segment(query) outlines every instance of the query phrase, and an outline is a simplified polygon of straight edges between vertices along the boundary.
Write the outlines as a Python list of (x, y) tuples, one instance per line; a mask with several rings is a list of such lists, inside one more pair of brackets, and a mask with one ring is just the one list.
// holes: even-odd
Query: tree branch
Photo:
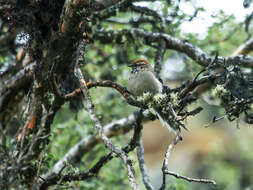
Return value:
[(147, 170), (144, 159), (144, 148), (143, 146), (142, 135), (139, 140), (137, 151), (137, 154), (139, 166), (142, 176), (142, 179), (145, 186), (147, 190), (152, 190), (154, 189), (151, 183)]
[(185, 180), (189, 182), (195, 182), (209, 184), (216, 185), (216, 182), (214, 180), (206, 179), (198, 178), (194, 178), (183, 176), (173, 172), (166, 170), (164, 172), (165, 174), (173, 176), (177, 178)]
[(166, 50), (166, 44), (164, 40), (162, 39), (161, 39), (158, 44), (158, 46), (156, 54), (155, 61), (154, 70), (157, 77), (158, 78), (160, 78), (160, 74), (162, 67), (163, 58)]
[(156, 19), (159, 19), (161, 23), (161, 31), (163, 31), (166, 25), (166, 18), (159, 14), (158, 12), (148, 8), (149, 7), (144, 7), (133, 5), (130, 6), (130, 7), (133, 11), (141, 13), (147, 15), (152, 16)]
[[(95, 87), (108, 87), (116, 89), (126, 100), (129, 104), (138, 107), (145, 108), (147, 107), (140, 102), (136, 101), (136, 99), (130, 94), (126, 88), (114, 82), (107, 80), (104, 81), (90, 82), (86, 83), (87, 88), (89, 89)], [(67, 99), (71, 98), (81, 93), (81, 89), (79, 88), (70, 93), (65, 95), (64, 98)]]
[(178, 142), (178, 141), (182, 140), (180, 134), (178, 133), (172, 143), (170, 144), (169, 145), (166, 152), (163, 163), (162, 169), (163, 175), (162, 184), (159, 190), (164, 190), (166, 186), (166, 175), (165, 171), (166, 173), (168, 166), (168, 160), (172, 150), (174, 147)]
[(253, 39), (250, 39), (248, 40), (237, 49), (232, 55), (246, 55), (250, 53), (252, 50), (253, 52)]
[[(196, 46), (186, 41), (181, 40), (164, 33), (154, 32), (148, 31), (141, 29), (131, 28), (133, 29), (124, 29), (116, 31), (111, 30), (105, 31), (96, 31), (93, 37), (94, 39), (103, 41), (103, 39), (106, 39), (106, 42), (110, 42), (114, 41), (115, 42), (120, 41), (119, 39), (123, 36), (130, 36), (133, 38), (142, 38), (146, 40), (144, 41), (147, 45), (151, 45), (153, 43), (157, 43), (160, 39), (164, 40), (166, 44), (166, 48), (178, 51), (187, 55), (199, 64), (206, 67), (210, 64), (215, 57), (209, 55)], [(235, 65), (253, 68), (253, 58), (249, 56), (238, 55), (236, 56), (232, 56), (226, 57), (218, 56), (216, 60), (215, 66), (220, 66), (224, 67), (226, 65)]]

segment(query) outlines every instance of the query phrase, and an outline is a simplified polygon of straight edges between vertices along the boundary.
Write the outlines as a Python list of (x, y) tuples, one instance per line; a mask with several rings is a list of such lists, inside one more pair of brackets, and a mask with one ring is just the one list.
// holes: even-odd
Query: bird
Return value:
[[(132, 63), (128, 65), (131, 69), (128, 82), (127, 89), (132, 95), (136, 98), (143, 96), (145, 93), (149, 93), (150, 95), (155, 97), (156, 96), (162, 95), (163, 89), (163, 85), (161, 81), (156, 77), (154, 70), (152, 66), (147, 60), (143, 59), (137, 59)], [(168, 119), (168, 114), (164, 113), (161, 109), (158, 109), (155, 105), (153, 109), (151, 110), (155, 112), (155, 113), (163, 125), (165, 125), (171, 132), (171, 130), (177, 134), (180, 132), (180, 126), (178, 125), (169, 125), (172, 124)]]
[(133, 62), (134, 63), (127, 65), (132, 68), (129, 78), (128, 85), (127, 89), (136, 97), (141, 96), (144, 94), (142, 93), (148, 92), (154, 95), (158, 93), (162, 93), (163, 87), (162, 83), (159, 81), (155, 75), (154, 70), (152, 66), (147, 60), (143, 59), (138, 59)]

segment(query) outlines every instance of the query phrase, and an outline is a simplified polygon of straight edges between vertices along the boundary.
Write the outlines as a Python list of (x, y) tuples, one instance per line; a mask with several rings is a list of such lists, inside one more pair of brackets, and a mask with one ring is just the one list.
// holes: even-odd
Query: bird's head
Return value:
[(132, 73), (134, 73), (138, 71), (144, 70), (148, 70), (152, 71), (153, 69), (151, 65), (147, 60), (143, 59), (138, 59), (136, 60), (132, 63), (128, 65), (128, 66), (132, 68)]

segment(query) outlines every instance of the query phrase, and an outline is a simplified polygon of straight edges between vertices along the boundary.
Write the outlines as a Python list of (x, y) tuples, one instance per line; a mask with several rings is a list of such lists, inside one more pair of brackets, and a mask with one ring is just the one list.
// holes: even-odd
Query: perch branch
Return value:
[[(123, 95), (123, 96), (129, 104), (134, 106), (139, 107), (145, 108), (145, 106), (141, 103), (135, 100), (135, 98), (128, 92), (126, 88), (114, 82), (107, 80), (103, 81), (91, 82), (86, 83), (87, 88), (89, 89), (95, 87), (108, 87), (116, 89), (119, 93)], [(81, 89), (79, 88), (64, 96), (65, 99), (69, 99), (69, 98), (73, 97), (78, 94), (81, 93)]]

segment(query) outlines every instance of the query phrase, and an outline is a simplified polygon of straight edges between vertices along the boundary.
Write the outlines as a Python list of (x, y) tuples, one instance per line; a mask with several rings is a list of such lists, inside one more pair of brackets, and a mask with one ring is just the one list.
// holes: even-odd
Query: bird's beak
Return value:
[(129, 67), (133, 67), (135, 65), (131, 63), (127, 65)]

